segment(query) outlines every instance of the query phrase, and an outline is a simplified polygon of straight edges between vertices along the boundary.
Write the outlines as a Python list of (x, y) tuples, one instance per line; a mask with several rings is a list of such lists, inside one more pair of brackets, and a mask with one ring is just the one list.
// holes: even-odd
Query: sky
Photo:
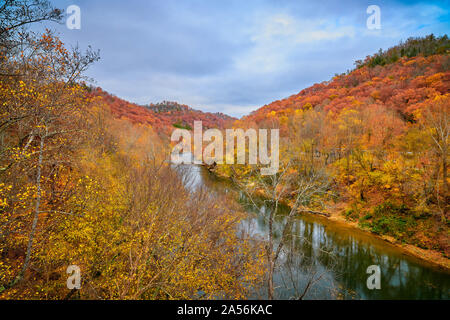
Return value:
[[(164, 100), (182, 103), (203, 111), (222, 112), (239, 118), (270, 102), (290, 96), (315, 83), (330, 80), (333, 76), (354, 68), (354, 61), (375, 53), (381, 48), (386, 49), (412, 36), (421, 36), (433, 33), (437, 35), (449, 34), (450, 24), (450, 1), (353, 1), (249, 0), (243, 1), (223, 0), (52, 0), (55, 6), (65, 10), (70, 4), (79, 6), (81, 14), (81, 29), (68, 29), (65, 24), (51, 26), (68, 46), (91, 47), (100, 50), (101, 59), (86, 73), (95, 80), (94, 84), (119, 97), (140, 104), (156, 103)], [(369, 5), (379, 5), (381, 16), (381, 29), (368, 29), (366, 22), (370, 15), (366, 11)]]

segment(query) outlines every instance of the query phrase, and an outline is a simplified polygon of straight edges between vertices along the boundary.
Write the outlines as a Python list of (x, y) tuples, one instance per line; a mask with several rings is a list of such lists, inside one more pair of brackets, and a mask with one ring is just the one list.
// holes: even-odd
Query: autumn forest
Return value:
[[(371, 298), (370, 293), (348, 280), (341, 262), (352, 255), (350, 244), (341, 252), (342, 239), (333, 250), (330, 239), (319, 245), (325, 252), (316, 257), (307, 243), (308, 227), (338, 225), (340, 235), (355, 235), (352, 241), (362, 248), (364, 243), (377, 242), (375, 253), (364, 253), (365, 260), (389, 246), (389, 257), (406, 257), (410, 270), (436, 270), (436, 282), (443, 286), (438, 291), (427, 291), (427, 298), (448, 298), (450, 261), (449, 121), (450, 101), (450, 40), (447, 35), (409, 38), (355, 62), (352, 70), (306, 88), (289, 97), (269, 103), (238, 119), (221, 112), (202, 112), (179, 102), (164, 101), (141, 104), (130, 102), (106, 91), (86, 75), (90, 67), (101, 62), (101, 53), (94, 48), (69, 47), (50, 27), (61, 22), (65, 13), (45, 0), (8, 0), (0, 3), (0, 299), (277, 299), (326, 297), (335, 298)], [(170, 164), (171, 134), (174, 129), (193, 130), (194, 121), (202, 121), (204, 128), (279, 129), (280, 151), (278, 172), (271, 176), (260, 175), (260, 165), (230, 164), (198, 165), (203, 186), (193, 187), (192, 169)], [(68, 288), (67, 267), (75, 264), (81, 271), (81, 288)], [(247, 223), (254, 212), (264, 216), (257, 232)], [(38, 22), (49, 28), (39, 33), (32, 28)], [(281, 275), (290, 275), (291, 286), (279, 280)], [(394, 272), (407, 262), (395, 262)], [(327, 271), (319, 271), (318, 264), (327, 266)], [(408, 297), (406, 286), (399, 297)], [(306, 239), (294, 240), (294, 232)], [(326, 292), (324, 281), (332, 288)], [(386, 295), (375, 298), (397, 298)]]

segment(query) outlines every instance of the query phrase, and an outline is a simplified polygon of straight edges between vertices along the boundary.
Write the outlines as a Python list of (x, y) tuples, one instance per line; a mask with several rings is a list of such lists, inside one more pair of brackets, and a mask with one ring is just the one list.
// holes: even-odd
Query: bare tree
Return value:
[[(270, 176), (262, 176), (259, 169), (252, 170), (250, 176), (253, 181), (251, 189), (237, 178), (234, 170), (233, 180), (238, 187), (245, 193), (252, 204), (258, 208), (255, 199), (257, 191), (262, 191), (265, 198), (264, 202), (269, 204), (270, 209), (267, 217), (268, 229), (268, 235), (266, 251), (267, 259), (267, 291), (268, 299), (275, 299), (274, 275), (280, 255), (285, 247), (286, 242), (291, 234), (292, 228), (292, 224), (296, 215), (300, 211), (305, 211), (323, 214), (322, 212), (308, 209), (317, 196), (328, 194), (329, 184), (326, 174), (322, 171), (311, 171), (306, 175), (292, 174), (293, 161), (290, 161), (284, 165), (278, 173)], [(275, 230), (275, 220), (280, 214), (280, 204), (288, 198), (292, 199), (289, 212), (285, 215), (285, 219), (279, 230)], [(274, 238), (275, 232), (280, 232), (281, 235), (280, 240), (276, 243)]]
[(0, 7), (0, 38), (5, 36), (10, 37), (12, 32), (14, 32), (21, 27), (34, 23), (44, 21), (49, 21), (60, 22), (63, 16), (62, 10), (55, 8), (46, 0), (5, 0), (3, 4)]
[[(450, 128), (449, 118), (450, 108), (449, 99), (444, 97), (443, 98), (439, 98), (431, 104), (428, 108), (424, 110), (422, 117), (420, 119), (421, 125), (430, 136), (433, 142), (434, 148), (441, 159), (441, 164), (438, 163), (436, 169), (437, 173), (439, 173), (439, 167), (442, 167), (442, 181), (444, 200), (442, 216), (444, 220), (446, 217), (446, 203), (448, 203), (449, 191), (447, 176), (448, 178), (448, 166), (447, 162), (448, 154), (448, 148)], [(436, 182), (436, 190), (439, 207), (441, 207), (439, 192), (439, 183)]]
[[(98, 52), (94, 52), (90, 49), (83, 53), (76, 47), (71, 51), (63, 50), (63, 44), (49, 31), (39, 37), (25, 28), (32, 23), (42, 21), (61, 21), (62, 11), (53, 8), (47, 0), (9, 0), (0, 6), (0, 77), (6, 93), (1, 96), (2, 114), (0, 121), (0, 173), (3, 180), (7, 175), (12, 176), (8, 171), (15, 170), (33, 181), (35, 188), (34, 210), (27, 242), (24, 263), (16, 278), (7, 286), (12, 286), (22, 280), (30, 264), (41, 209), (44, 177), (50, 177), (56, 167), (61, 166), (69, 167), (70, 155), (82, 134), (82, 108), (85, 104), (83, 86), (79, 84), (87, 67), (99, 58)], [(43, 92), (42, 96), (30, 94), (25, 96), (14, 94), (24, 88), (30, 92)], [(13, 156), (12, 150), (20, 150), (18, 158)]]

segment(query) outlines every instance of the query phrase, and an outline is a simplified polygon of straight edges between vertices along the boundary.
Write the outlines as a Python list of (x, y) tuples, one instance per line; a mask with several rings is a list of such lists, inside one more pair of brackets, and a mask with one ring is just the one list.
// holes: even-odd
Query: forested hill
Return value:
[(326, 111), (339, 112), (345, 108), (356, 106), (364, 106), (368, 107), (383, 106), (395, 110), (406, 119), (412, 120), (412, 113), (426, 104), (427, 100), (434, 97), (438, 94), (448, 94), (450, 89), (450, 58), (449, 54), (450, 42), (447, 36), (437, 38), (432, 35), (423, 38), (410, 38), (405, 42), (389, 49), (355, 62), (356, 67), (353, 71), (337, 75), (333, 79), (309, 87), (285, 99), (276, 101), (264, 106), (244, 119), (260, 122), (270, 117), (277, 116), (287, 116), (298, 109), (317, 108), (322, 108)]
[[(449, 56), (450, 42), (447, 36), (437, 37), (431, 35), (423, 38), (411, 38), (393, 47), (355, 62), (356, 68), (346, 73), (336, 76), (332, 79), (309, 87), (287, 98), (270, 103), (242, 118), (244, 122), (249, 121), (264, 125), (268, 120), (272, 122), (273, 118), (284, 119), (298, 110), (303, 110), (311, 108), (319, 108), (325, 111), (339, 112), (346, 108), (358, 106), (365, 106), (371, 108), (383, 106), (396, 111), (404, 120), (414, 121), (413, 113), (419, 109), (437, 94), (447, 94), (450, 90), (450, 60)], [(142, 106), (119, 98), (99, 88), (92, 88), (92, 95), (103, 99), (116, 117), (128, 119), (134, 123), (149, 124), (154, 128), (166, 134), (170, 134), (174, 127), (191, 129), (195, 120), (201, 120), (205, 128), (218, 128), (222, 129), (231, 125), (237, 119), (221, 113), (210, 113), (193, 109), (186, 105), (168, 101)]]
[[(450, 68), (449, 41), (447, 36), (439, 37), (430, 36), (423, 38), (413, 38), (397, 46), (368, 57), (363, 61), (357, 61), (355, 69), (325, 82), (311, 86), (288, 98), (270, 103), (237, 121), (236, 127), (280, 128), (280, 168), (288, 172), (284, 177), (287, 191), (296, 190), (300, 182), (311, 177), (323, 177), (327, 187), (326, 193), (312, 197), (305, 202), (306, 210), (325, 211), (338, 219), (345, 218), (372, 232), (390, 236), (402, 242), (437, 251), (448, 259), (450, 255), (448, 232), (450, 217), (449, 160)], [(251, 177), (251, 168), (242, 168), (240, 172), (243, 181), (251, 181), (250, 186), (260, 181)], [(220, 173), (226, 176), (236, 172), (225, 165), (220, 168)], [(288, 193), (284, 196), (286, 203), (292, 202), (292, 193)], [(319, 180), (317, 189), (322, 186)]]
[(204, 128), (224, 128), (237, 119), (221, 113), (216, 113), (204, 112), (190, 108), (189, 106), (175, 102), (165, 101), (155, 104), (152, 103), (144, 106), (129, 102), (113, 95), (99, 88), (92, 88), (91, 93), (92, 97), (100, 98), (110, 109), (113, 115), (118, 118), (123, 118), (129, 120), (133, 123), (147, 124), (152, 126), (155, 131), (163, 133), (165, 135), (169, 135), (175, 127), (180, 128), (192, 129), (194, 121), (201, 121)]

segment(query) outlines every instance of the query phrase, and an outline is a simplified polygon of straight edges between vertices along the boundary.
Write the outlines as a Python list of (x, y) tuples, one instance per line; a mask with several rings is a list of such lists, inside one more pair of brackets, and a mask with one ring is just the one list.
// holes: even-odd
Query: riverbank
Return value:
[[(429, 263), (438, 268), (450, 273), (450, 260), (443, 256), (443, 254), (435, 250), (423, 249), (413, 245), (404, 243), (388, 235), (376, 234), (366, 229), (361, 227), (357, 221), (348, 220), (342, 213), (344, 210), (338, 207), (334, 210), (327, 211), (327, 214), (319, 214), (323, 218), (346, 226), (355, 229), (362, 231), (371, 236), (382, 240), (402, 250), (406, 254), (420, 259)], [(306, 211), (302, 210), (302, 214), (317, 215), (317, 213), (313, 213), (313, 211)], [(292, 204), (288, 203), (285, 204), (292, 208)]]
[(379, 235), (369, 231), (369, 230), (363, 228), (356, 222), (348, 220), (343, 216), (341, 212), (336, 211), (334, 212), (330, 212), (329, 216), (325, 217), (325, 218), (337, 223), (343, 224), (349, 227), (357, 229), (389, 243), (402, 250), (407, 254), (418, 258), (434, 265), (439, 268), (444, 270), (450, 273), (450, 259), (445, 258), (442, 253), (434, 250), (427, 249), (423, 249), (413, 245), (403, 243), (393, 237), (386, 235)]
[[(355, 229), (362, 231), (371, 236), (382, 240), (402, 250), (405, 254), (410, 255), (425, 261), (440, 269), (444, 270), (450, 274), (450, 259), (445, 258), (442, 253), (435, 250), (425, 249), (420, 248), (411, 244), (403, 243), (399, 240), (387, 235), (373, 233), (369, 230), (362, 228), (358, 222), (349, 220), (343, 215), (344, 209), (337, 207), (333, 210), (327, 211), (327, 214), (320, 213), (320, 216), (326, 219), (346, 226)], [(309, 211), (301, 210), (302, 214), (317, 215), (314, 211)], [(292, 204), (283, 202), (291, 208), (292, 208)]]
[[(403, 254), (415, 257), (428, 263), (439, 269), (443, 270), (450, 273), (450, 259), (446, 258), (441, 252), (429, 249), (423, 249), (411, 244), (403, 243), (399, 240), (391, 236), (374, 233), (360, 226), (358, 222), (349, 220), (343, 215), (344, 208), (336, 205), (334, 208), (326, 212), (305, 211), (303, 210), (298, 214), (316, 215), (333, 222), (354, 229), (359, 230), (375, 238), (380, 239), (401, 250)], [(230, 178), (217, 172), (214, 168), (209, 168), (208, 166), (204, 166), (209, 172), (218, 178), (230, 181)], [(283, 201), (284, 204), (292, 208), (292, 204), (287, 201)], [(262, 192), (260, 196), (265, 197)]]

